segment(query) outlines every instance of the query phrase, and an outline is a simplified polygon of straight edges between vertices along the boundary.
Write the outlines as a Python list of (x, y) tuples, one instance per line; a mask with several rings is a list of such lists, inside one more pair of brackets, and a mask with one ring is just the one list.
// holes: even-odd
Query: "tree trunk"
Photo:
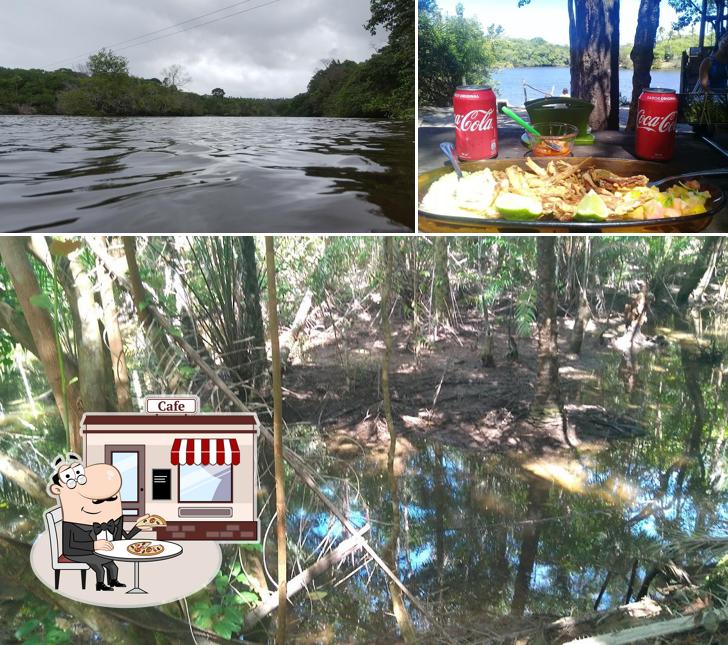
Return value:
[(254, 373), (253, 381), (256, 385), (267, 373), (267, 360), (265, 346), (265, 337), (259, 293), (260, 291), (259, 276), (256, 261), (255, 237), (251, 236), (243, 236), (241, 240), (241, 248), (244, 272), (243, 279), (243, 291), (245, 300), (246, 324), (245, 333), (254, 339), (252, 353)]
[(167, 374), (168, 363), (173, 356), (172, 351), (165, 335), (156, 327), (153, 316), (149, 311), (150, 297), (143, 284), (137, 260), (135, 238), (127, 236), (122, 238), (126, 258), (132, 298), (139, 318), (151, 344), (161, 372), (171, 392), (175, 392), (178, 378), (173, 374)]
[(620, 126), (620, 86), (619, 79), (620, 65), (619, 61), (620, 35), (620, 0), (613, 0), (607, 14), (607, 26), (610, 36), (610, 105), (607, 123), (607, 129), (610, 130), (618, 131)]
[(537, 242), (538, 252), (538, 274), (540, 278), (537, 289), (537, 327), (538, 369), (536, 391), (532, 411), (538, 416), (551, 406), (561, 407), (560, 402), (557, 332), (558, 321), (556, 315), (556, 257), (555, 250), (556, 240), (551, 237), (539, 237)]
[(114, 294), (112, 278), (99, 260), (97, 267), (97, 277), (102, 306), (105, 332), (110, 354), (115, 390), (117, 410), (121, 412), (133, 411), (133, 407), (129, 381), (129, 375), (126, 362), (122, 337), (118, 319), (118, 311)]
[(590, 315), (590, 309), (586, 298), (586, 294), (583, 290), (580, 296), (580, 300), (577, 314), (574, 325), (569, 351), (575, 354), (580, 354), (581, 352), (585, 329), (588, 323)]
[(449, 241), (447, 237), (443, 236), (438, 236), (434, 240), (433, 305), (433, 313), (435, 329), (443, 324), (448, 324), (452, 322), (451, 291), (448, 268), (448, 253)]
[(717, 236), (712, 236), (704, 239), (701, 249), (697, 255), (694, 264), (679, 291), (675, 301), (678, 306), (683, 306), (691, 302), (696, 302), (700, 300), (712, 278), (723, 247), (725, 238)]
[(105, 356), (106, 351), (102, 338), (99, 322), (99, 310), (94, 297), (94, 288), (88, 275), (80, 260), (80, 251), (75, 251), (68, 256), (67, 263), (73, 281), (72, 290), (76, 305), (75, 309), (78, 313), (78, 319), (74, 325), (80, 335), (76, 339), (78, 350), (79, 382), (84, 411), (99, 412), (113, 410), (115, 400), (112, 383), (107, 379)]
[(57, 345), (53, 323), (49, 312), (32, 301), (43, 296), (26, 251), (29, 241), (27, 237), (0, 237), (0, 255), (10, 275), (16, 295), (23, 311), (48, 382), (52, 390), (56, 404), (66, 427), (69, 450), (79, 452), (81, 448), (80, 430), (81, 412), (82, 408), (78, 383), (72, 383), (67, 379), (60, 349)]
[(651, 80), (651, 67), (654, 61), (654, 52), (657, 30), (659, 26), (659, 18), (660, 0), (641, 0), (638, 13), (638, 18), (633, 47), (630, 54), (633, 65), (632, 94), (627, 125), (627, 130), (634, 130), (636, 126), (637, 114), (637, 104), (639, 96), (644, 89), (650, 86)]
[(285, 477), (283, 455), (282, 426), (282, 390), (277, 305), (274, 239), (269, 236), (265, 238), (266, 252), (268, 298), (269, 330), (271, 345), (273, 388), (273, 432), (274, 464), (276, 487), (276, 509), (277, 519), (276, 523), (278, 580), (278, 601), (276, 639), (277, 645), (284, 645), (286, 634), (287, 596), (287, 563), (286, 524)]
[[(385, 349), (382, 362), (381, 379), (384, 412), (390, 439), (388, 454), (388, 472), (392, 511), (392, 521), (387, 554), (390, 568), (395, 572), (397, 565), (397, 547), (400, 530), (400, 509), (397, 478), (395, 471), (395, 463), (397, 436), (394, 424), (389, 382), (389, 374), (392, 345), (390, 315), (392, 304), (393, 252), (393, 242), (391, 237), (384, 237), (383, 242), (384, 265), (382, 273), (383, 279), (383, 288), (381, 306), (381, 318)], [(403, 638), (408, 643), (416, 641), (416, 634), (399, 588), (390, 582), (389, 589), (393, 607), (393, 612)]]
[(541, 482), (534, 479), (529, 483), (528, 494), (527, 522), (523, 524), (521, 546), (511, 608), (512, 616), (522, 616), (526, 606), (530, 589), (531, 579), (536, 559), (540, 537), (540, 520), (543, 516), (543, 507), (548, 497), (548, 491)]
[(593, 103), (594, 107), (589, 119), (589, 124), (595, 132), (614, 126), (615, 113), (618, 122), (618, 99), (615, 106), (613, 83), (616, 88), (616, 94), (618, 98), (618, 76), (611, 76), (614, 64), (612, 42), (616, 35), (618, 47), (618, 19), (615, 24), (615, 14), (618, 18), (619, 4), (618, 0), (568, 0), (570, 23), (570, 51), (571, 95)]

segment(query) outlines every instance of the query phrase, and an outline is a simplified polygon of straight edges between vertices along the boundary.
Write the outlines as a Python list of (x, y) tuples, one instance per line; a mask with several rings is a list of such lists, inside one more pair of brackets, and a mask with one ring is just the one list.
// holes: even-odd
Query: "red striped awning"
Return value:
[(236, 439), (213, 439), (204, 438), (200, 439), (174, 439), (171, 455), (171, 461), (173, 465), (239, 465), (240, 461), (240, 451)]

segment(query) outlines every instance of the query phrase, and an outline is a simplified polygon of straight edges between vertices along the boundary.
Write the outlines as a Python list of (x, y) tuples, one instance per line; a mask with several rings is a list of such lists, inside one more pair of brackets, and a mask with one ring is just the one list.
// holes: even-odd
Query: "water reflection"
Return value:
[[(645, 426), (644, 436), (613, 441), (606, 437), (590, 451), (571, 458), (547, 457), (517, 461), (506, 456), (469, 453), (444, 445), (426, 444), (407, 460), (398, 481), (402, 525), (397, 562), (400, 578), (420, 598), (426, 601), (440, 620), (458, 630), (471, 620), (537, 614), (558, 616), (592, 610), (598, 598), (600, 610), (612, 607), (635, 595), (660, 551), (678, 537), (696, 534), (728, 535), (728, 494), (725, 489), (725, 430), (728, 420), (725, 385), (716, 375), (726, 370), (707, 361), (694, 335), (671, 335), (668, 347), (634, 354), (635, 379), (628, 389), (618, 368), (623, 357), (614, 350), (601, 355), (600, 378), (569, 383), (570, 399), (616, 412), (627, 411)], [(354, 639), (397, 633), (393, 617), (381, 614), (391, 606), (385, 578), (372, 568), (359, 572), (336, 589), (347, 612), (338, 602), (295, 606), (303, 634), (335, 623)], [(383, 553), (389, 544), (393, 514), (388, 479), (381, 466), (362, 458), (344, 463), (321, 454), (321, 471), (343, 476), (349, 469), (358, 473), (356, 499), (349, 499), (351, 507), (373, 522), (371, 538)], [(299, 517), (307, 517), (306, 503), (301, 505), (293, 488), (292, 507), (298, 505)], [(330, 485), (342, 495), (345, 484)]]
[(0, 117), (0, 230), (11, 231), (50, 228), (56, 231), (239, 232), (365, 232), (413, 230), (414, 223), (414, 150), (411, 124), (359, 119), (218, 118), (130, 118)]

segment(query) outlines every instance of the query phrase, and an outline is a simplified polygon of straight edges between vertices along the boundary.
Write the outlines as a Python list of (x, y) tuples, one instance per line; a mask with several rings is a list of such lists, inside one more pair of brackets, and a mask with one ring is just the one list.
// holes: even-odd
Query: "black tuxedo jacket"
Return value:
[[(62, 526), (62, 534), (63, 554), (68, 557), (88, 555), (94, 553), (93, 543), (98, 539), (98, 534), (109, 526), (100, 526), (108, 523), (81, 524), (63, 521)], [(123, 516), (114, 520), (109, 520), (109, 524), (113, 521), (115, 530), (111, 531), (114, 540), (131, 539), (141, 530), (135, 526), (128, 532), (123, 529)]]

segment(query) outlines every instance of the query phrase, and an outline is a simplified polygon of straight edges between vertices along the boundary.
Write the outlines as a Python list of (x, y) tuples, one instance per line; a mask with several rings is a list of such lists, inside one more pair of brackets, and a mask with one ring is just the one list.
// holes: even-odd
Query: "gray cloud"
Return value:
[[(159, 77), (163, 68), (175, 63), (183, 65), (193, 80), (185, 89), (208, 94), (213, 87), (223, 87), (229, 96), (266, 97), (287, 97), (304, 91), (311, 76), (328, 58), (364, 60), (385, 43), (387, 34), (379, 33), (373, 37), (362, 27), (370, 17), (369, 0), (279, 0), (275, 4), (147, 44), (125, 49), (123, 44), (113, 48), (129, 59), (131, 74), (146, 77)], [(41, 0), (5, 3), (3, 14), (3, 37), (0, 41), (0, 66), (50, 69), (73, 66), (85, 59), (62, 60), (163, 28), (232, 4), (234, 0), (67, 0), (60, 2)], [(202, 22), (266, 3), (270, 0), (252, 0), (247, 4), (207, 18)]]

